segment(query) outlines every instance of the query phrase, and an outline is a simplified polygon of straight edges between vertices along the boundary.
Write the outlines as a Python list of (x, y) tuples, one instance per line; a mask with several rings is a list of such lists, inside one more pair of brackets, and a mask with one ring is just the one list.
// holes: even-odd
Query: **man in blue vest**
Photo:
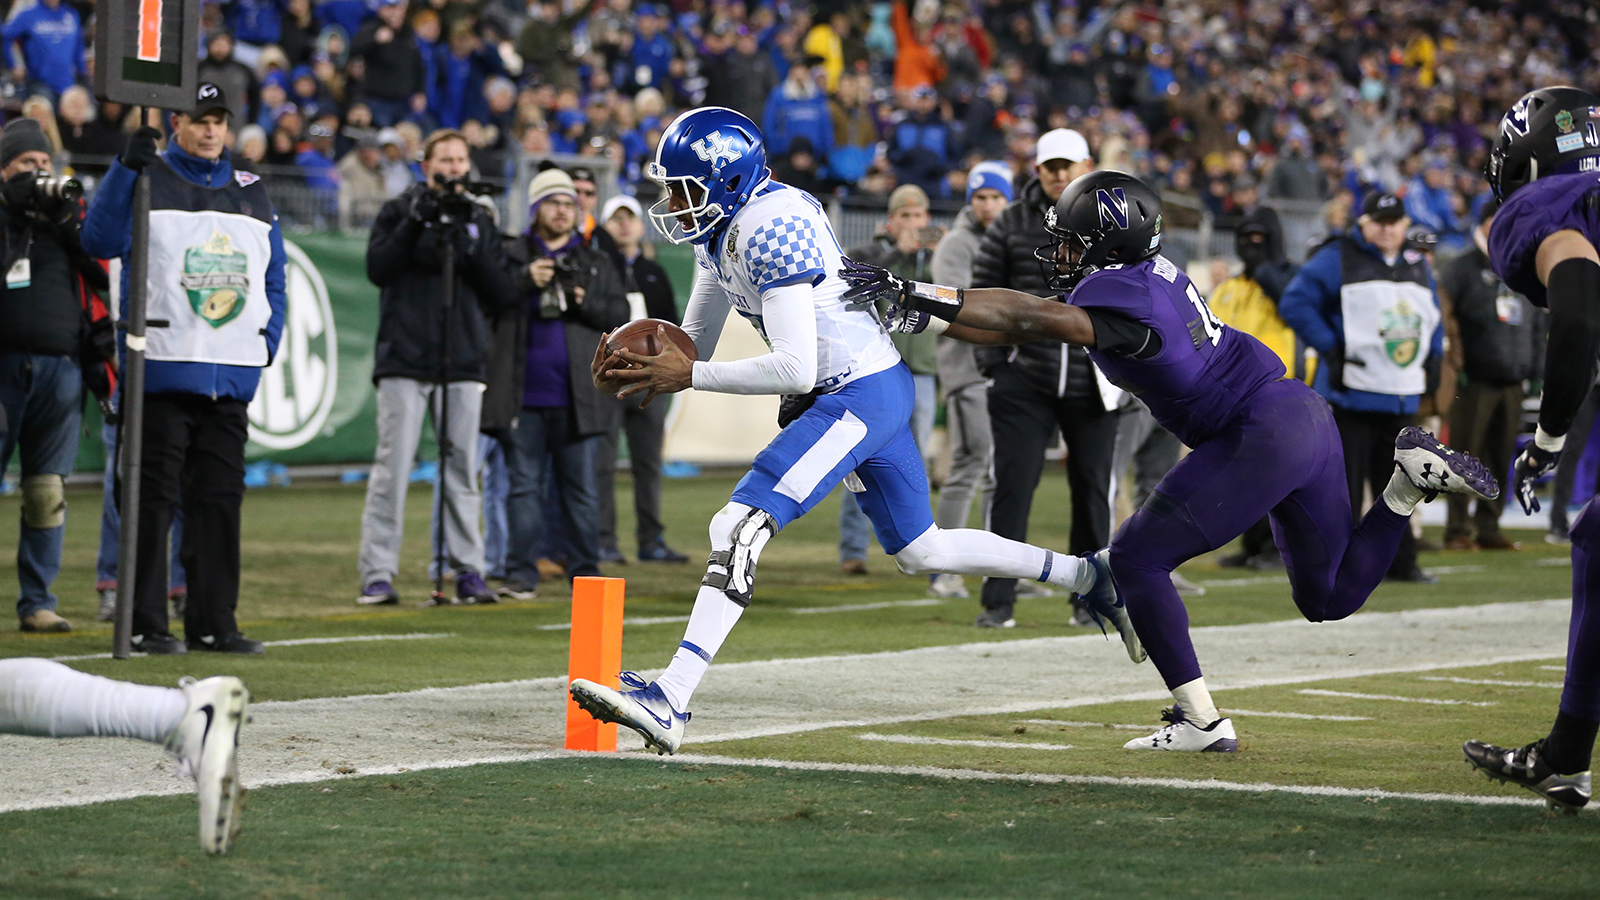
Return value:
[[(232, 167), (225, 145), (229, 116), (228, 100), (217, 84), (200, 83), (194, 109), (171, 114), (172, 139), (165, 153), (157, 154), (158, 129), (142, 127), (106, 174), (80, 232), (85, 250), (98, 258), (123, 257), (122, 296), (126, 305), (134, 186), (139, 176), (150, 178), (147, 362), (133, 639), (136, 652), (173, 655), (195, 650), (261, 654), (263, 644), (240, 635), (234, 613), (239, 592), (240, 530), (248, 404), (254, 397), (261, 373), (277, 352), (285, 317), (285, 250), (273, 207), (258, 177)], [(180, 557), (188, 574), (188, 600), (184, 615), (186, 643), (170, 634), (166, 604), (167, 537), (174, 509), (181, 499), (186, 521)]]
[[(1430, 393), (1438, 378), (1443, 339), (1433, 274), (1421, 250), (1404, 248), (1408, 221), (1402, 201), (1392, 194), (1374, 192), (1367, 197), (1355, 230), (1328, 243), (1301, 267), (1284, 291), (1278, 310), (1284, 321), (1321, 356), (1312, 386), (1332, 407), (1341, 438), (1353, 510), (1361, 510), (1364, 488), (1370, 484), (1374, 498), (1380, 497), (1393, 469), (1393, 435), (1411, 423), (1423, 394)], [(1389, 580), (1431, 583), (1437, 579), (1417, 567), (1416, 540), (1407, 529), (1388, 574)]]

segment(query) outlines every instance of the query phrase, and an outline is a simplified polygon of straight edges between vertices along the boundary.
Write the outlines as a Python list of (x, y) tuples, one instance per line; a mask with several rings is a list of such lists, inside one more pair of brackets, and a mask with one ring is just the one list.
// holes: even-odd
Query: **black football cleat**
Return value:
[(1545, 798), (1550, 808), (1574, 815), (1589, 802), (1591, 795), (1591, 773), (1587, 771), (1569, 775), (1558, 774), (1543, 758), (1543, 738), (1521, 748), (1504, 748), (1473, 740), (1465, 742), (1463, 749), (1465, 758), (1475, 769), (1483, 772), (1492, 780), (1520, 785)]

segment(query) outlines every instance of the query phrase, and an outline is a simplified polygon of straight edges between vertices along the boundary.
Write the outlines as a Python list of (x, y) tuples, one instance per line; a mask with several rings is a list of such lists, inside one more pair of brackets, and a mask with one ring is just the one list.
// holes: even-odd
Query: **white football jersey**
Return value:
[(901, 359), (871, 303), (849, 303), (841, 299), (848, 287), (838, 274), (844, 254), (820, 203), (803, 190), (770, 180), (756, 190), (752, 198), (734, 217), (719, 241), (694, 246), (701, 278), (714, 277), (732, 307), (768, 339), (762, 317), (762, 292), (767, 289), (799, 283), (811, 283), (817, 335), (817, 387), (828, 392), (851, 381), (889, 369)]

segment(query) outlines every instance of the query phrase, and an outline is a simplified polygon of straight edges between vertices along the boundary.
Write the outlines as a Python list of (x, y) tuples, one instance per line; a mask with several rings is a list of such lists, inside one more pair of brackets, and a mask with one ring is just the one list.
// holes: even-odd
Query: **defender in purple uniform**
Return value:
[(1396, 471), (1378, 502), (1354, 529), (1339, 436), (1327, 403), (1299, 381), (1287, 378), (1281, 360), (1258, 340), (1217, 321), (1187, 276), (1160, 255), (1160, 201), (1153, 191), (1131, 175), (1103, 170), (1083, 176), (1070, 184), (1045, 222), (1056, 243), (1037, 252), (1053, 287), (1066, 292), (1066, 304), (998, 288), (965, 290), (901, 281), (883, 270), (848, 262), (844, 276), (861, 296), (892, 296), (900, 308), (891, 324), (902, 331), (941, 330), (955, 338), (981, 340), (996, 330), (1082, 345), (1110, 379), (1143, 399), (1159, 422), (1194, 450), (1169, 472), (1143, 507), (1122, 526), (1109, 547), (1089, 556), (1098, 577), (1084, 597), (1092, 611), (1114, 623), (1135, 663), (1151, 657), (1176, 701), (1160, 730), (1124, 745), (1130, 749), (1233, 751), (1238, 746), (1231, 720), (1219, 714), (1206, 688), (1188, 631), (1188, 615), (1169, 577), (1178, 564), (1225, 545), (1267, 514), (1288, 571), (1294, 602), (1309, 621), (1340, 620), (1359, 609), (1387, 571), (1414, 506), (1444, 491), (1497, 497), (1495, 478), (1477, 460), (1447, 448), (1422, 429), (1406, 428), (1396, 437)]
[[(1504, 117), (1484, 173), (1502, 204), (1488, 235), (1491, 266), (1507, 285), (1551, 312), (1545, 371), (1536, 435), (1515, 466), (1515, 494), (1528, 513), (1540, 509), (1533, 491), (1533, 480), (1556, 467), (1569, 427), (1600, 366), (1600, 146), (1600, 97), (1574, 87), (1553, 87), (1526, 93)], [(1547, 737), (1519, 748), (1504, 748), (1478, 741), (1468, 741), (1463, 748), (1468, 762), (1492, 778), (1517, 783), (1545, 797), (1551, 807), (1575, 814), (1591, 797), (1591, 757), (1600, 723), (1600, 514), (1592, 500), (1575, 516), (1572, 529), (1573, 600), (1564, 686), (1556, 719)]]

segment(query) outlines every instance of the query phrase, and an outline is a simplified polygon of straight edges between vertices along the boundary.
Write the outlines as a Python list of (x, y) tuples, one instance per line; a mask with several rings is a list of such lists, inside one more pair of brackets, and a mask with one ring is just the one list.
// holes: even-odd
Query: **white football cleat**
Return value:
[(165, 744), (166, 749), (177, 758), (179, 773), (195, 779), (199, 801), (199, 832), (201, 845), (208, 854), (226, 854), (239, 832), (241, 812), (246, 791), (239, 779), (237, 767), (237, 747), (250, 695), (244, 683), (236, 677), (218, 676), (196, 681), (186, 677), (178, 682), (189, 706)]
[(1081, 557), (1091, 568), (1095, 577), (1094, 584), (1079, 596), (1104, 633), (1105, 623), (1109, 622), (1119, 633), (1131, 660), (1136, 664), (1142, 663), (1148, 656), (1132, 624), (1119, 591), (1116, 586), (1109, 565), (1109, 548), (1104, 548), (1094, 553)]
[(1426, 499), (1431, 501), (1439, 493), (1465, 494), (1491, 500), (1499, 496), (1500, 488), (1494, 475), (1487, 466), (1473, 456), (1453, 449), (1441, 443), (1434, 435), (1419, 427), (1409, 426), (1398, 433), (1395, 442), (1395, 461), (1407, 478), (1425, 493)]
[(1150, 736), (1127, 741), (1123, 749), (1199, 752), (1236, 752), (1238, 748), (1237, 738), (1230, 718), (1221, 718), (1202, 729), (1186, 718), (1178, 705), (1162, 711), (1162, 719), (1169, 723)]
[(569, 693), (576, 703), (598, 721), (618, 724), (632, 729), (643, 737), (648, 748), (655, 749), (658, 755), (673, 755), (681, 744), (689, 714), (676, 711), (655, 682), (646, 682), (634, 672), (621, 672), (620, 677), (622, 686), (631, 690), (620, 691), (586, 679), (573, 679), (569, 686)]

